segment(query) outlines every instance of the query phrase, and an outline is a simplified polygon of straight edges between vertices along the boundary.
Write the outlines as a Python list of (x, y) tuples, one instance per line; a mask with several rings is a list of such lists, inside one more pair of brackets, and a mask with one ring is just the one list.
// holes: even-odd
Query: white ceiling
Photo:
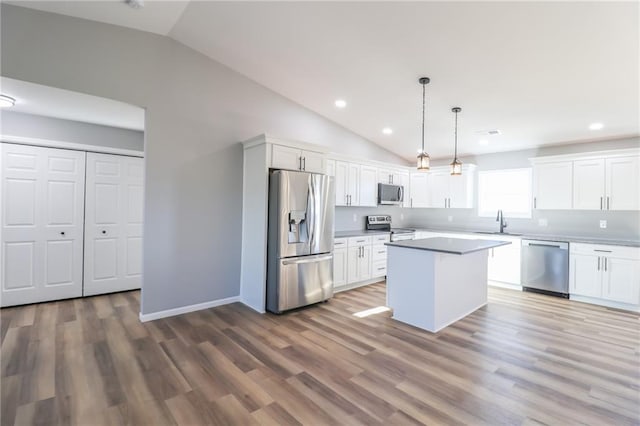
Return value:
[[(156, 1), (146, 0), (144, 9), (136, 10), (117, 2), (56, 2), (41, 2), (38, 8), (166, 34), (260, 83), (406, 158), (412, 158), (420, 144), (421, 89), (417, 81), (423, 74), (433, 80), (427, 87), (427, 151), (434, 157), (448, 157), (453, 151), (453, 106), (461, 106), (459, 140), (461, 152), (475, 154), (591, 140), (640, 135), (639, 78), (639, 2), (249, 2), (181, 2), (156, 9)], [(481, 137), (475, 132), (499, 128), (501, 136)], [(339, 111), (333, 104), (338, 97), (347, 100), (348, 107)], [(591, 122), (603, 122), (604, 128), (598, 131), (587, 130)], [(381, 131), (386, 126), (393, 128), (393, 135), (385, 136)], [(480, 145), (480, 139), (488, 139), (488, 145)]]
[(65, 90), (4, 77), (0, 77), (0, 93), (13, 97), (16, 101), (15, 106), (7, 111), (26, 113), (83, 122), (142, 131), (144, 130), (144, 109), (133, 105), (113, 100)]

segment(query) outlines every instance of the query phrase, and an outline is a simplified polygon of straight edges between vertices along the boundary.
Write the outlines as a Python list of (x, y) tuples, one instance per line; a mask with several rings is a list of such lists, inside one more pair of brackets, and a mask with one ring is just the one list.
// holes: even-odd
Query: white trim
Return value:
[(372, 278), (364, 281), (356, 282), (344, 285), (337, 288), (334, 287), (334, 294), (350, 290), (364, 286), (377, 283), (386, 281), (386, 276), (382, 276), (380, 277)]
[(567, 154), (529, 158), (529, 161), (533, 164), (539, 164), (553, 162), (570, 161), (594, 159), (636, 156), (640, 155), (640, 149), (636, 148), (629, 148), (627, 149), (607, 150), (577, 153)]
[(488, 285), (493, 287), (497, 287), (507, 289), (518, 291), (522, 291), (522, 286), (519, 284), (515, 284), (496, 281), (488, 280)]
[(139, 318), (141, 322), (146, 322), (168, 317), (174, 316), (215, 307), (233, 303), (241, 301), (239, 296), (233, 296), (235, 297), (230, 297), (207, 302), (180, 307), (146, 314), (139, 313)]
[(573, 301), (603, 306), (606, 307), (624, 310), (635, 312), (640, 312), (640, 306), (636, 305), (610, 301), (603, 299), (589, 297), (570, 294), (569, 298)]
[(122, 155), (144, 158), (144, 152), (134, 150), (117, 148), (92, 145), (61, 141), (28, 137), (17, 136), (13, 135), (0, 135), (0, 141), (6, 143), (13, 143), (25, 145), (47, 147), (99, 153)]

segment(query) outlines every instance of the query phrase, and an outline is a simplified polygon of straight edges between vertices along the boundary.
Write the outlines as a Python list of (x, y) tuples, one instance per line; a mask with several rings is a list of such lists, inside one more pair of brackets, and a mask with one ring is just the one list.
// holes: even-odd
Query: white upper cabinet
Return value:
[(403, 200), (402, 207), (411, 207), (411, 203), (410, 180), (410, 174), (407, 172), (402, 172), (398, 174), (399, 183), (403, 188)]
[(398, 170), (386, 169), (378, 169), (378, 182), (380, 183), (389, 184), (400, 185), (400, 173)]
[(358, 164), (348, 163), (347, 184), (347, 191), (349, 198), (349, 206), (360, 206), (360, 174), (361, 166)]
[(429, 173), (429, 197), (428, 206), (434, 208), (473, 208), (473, 196), (474, 186), (475, 166), (469, 165), (463, 165), (463, 171), (462, 175), (451, 176), (449, 168), (439, 170), (435, 170)]
[(349, 163), (340, 161), (336, 161), (335, 164), (334, 177), (335, 175), (335, 184), (336, 206), (345, 206), (349, 205), (348, 183), (349, 169)]
[(377, 206), (377, 182), (378, 169), (370, 166), (362, 165), (360, 168), (360, 177), (359, 181), (360, 185), (359, 198), (359, 206)]
[(424, 172), (416, 172), (410, 174), (410, 189), (409, 206), (415, 208), (420, 208), (429, 207), (429, 192), (428, 183), (429, 175)]
[(549, 157), (532, 158), (534, 182), (534, 209), (617, 210), (640, 210), (640, 157), (637, 150), (625, 150), (607, 151)]
[(283, 145), (273, 144), (272, 149), (271, 167), (277, 169), (283, 169), (303, 171), (318, 173), (325, 173), (325, 156), (321, 153)]
[(533, 167), (534, 195), (534, 209), (572, 209), (573, 164), (572, 160), (563, 162), (538, 164)]
[(605, 159), (593, 159), (591, 160), (581, 160), (573, 162), (573, 209), (582, 209), (601, 210), (605, 205)]
[(331, 159), (327, 159), (325, 163), (325, 174), (329, 175), (330, 176), (335, 176), (336, 170), (336, 160)]
[(605, 166), (606, 210), (640, 210), (640, 156), (629, 157), (611, 158), (606, 160)]

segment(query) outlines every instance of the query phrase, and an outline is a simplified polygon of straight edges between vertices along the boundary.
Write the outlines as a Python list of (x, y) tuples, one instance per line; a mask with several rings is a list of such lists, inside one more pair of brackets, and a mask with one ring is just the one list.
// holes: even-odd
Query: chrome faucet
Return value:
[(508, 225), (507, 222), (504, 218), (502, 210), (498, 210), (496, 221), (499, 221), (500, 225), (500, 229), (499, 231), (501, 234), (504, 233), (504, 227), (505, 229)]

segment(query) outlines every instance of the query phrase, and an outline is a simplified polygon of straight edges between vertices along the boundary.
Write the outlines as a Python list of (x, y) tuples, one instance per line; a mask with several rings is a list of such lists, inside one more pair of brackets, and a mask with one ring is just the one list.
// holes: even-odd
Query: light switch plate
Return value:
[(453, 216), (448, 216), (448, 222), (453, 222)]
[(542, 218), (538, 219), (538, 224), (540, 227), (544, 227), (548, 226), (548, 222), (546, 218)]
[(607, 220), (600, 220), (600, 223), (599, 221), (600, 228), (604, 229), (607, 228)]

